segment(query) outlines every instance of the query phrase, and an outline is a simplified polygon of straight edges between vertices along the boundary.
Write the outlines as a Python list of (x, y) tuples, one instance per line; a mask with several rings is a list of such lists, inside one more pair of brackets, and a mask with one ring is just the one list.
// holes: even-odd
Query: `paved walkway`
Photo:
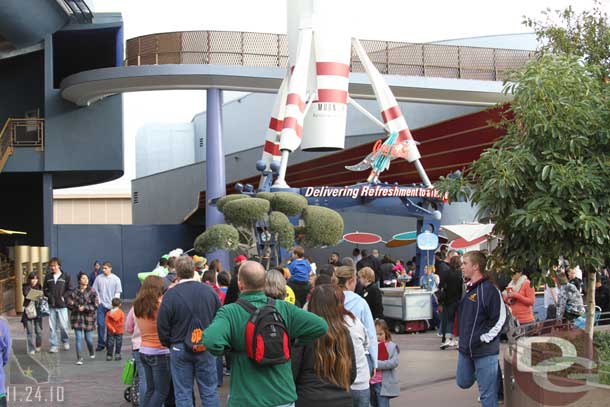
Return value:
[[(48, 326), (45, 322), (43, 334), (43, 352), (30, 357), (25, 350), (25, 332), (18, 317), (7, 317), (11, 330), (14, 352), (7, 370), (7, 379), (11, 406), (86, 407), (97, 405), (126, 407), (130, 405), (123, 399), (123, 393), (126, 386), (121, 383), (121, 377), (124, 361), (105, 361), (105, 352), (98, 352), (94, 361), (86, 358), (82, 366), (75, 365), (74, 334), (70, 335), (71, 349), (54, 354), (47, 353), (48, 345)], [(453, 407), (478, 407), (476, 386), (468, 390), (460, 390), (455, 384), (456, 350), (439, 350), (440, 339), (433, 332), (422, 334), (412, 334), (394, 335), (394, 340), (401, 348), (399, 374), (401, 386), (401, 397), (392, 403), (396, 405), (414, 405), (419, 402), (431, 405), (449, 405)], [(123, 342), (123, 359), (130, 356), (130, 338), (126, 335)], [(229, 381), (227, 379), (220, 390), (222, 405), (226, 404)]]

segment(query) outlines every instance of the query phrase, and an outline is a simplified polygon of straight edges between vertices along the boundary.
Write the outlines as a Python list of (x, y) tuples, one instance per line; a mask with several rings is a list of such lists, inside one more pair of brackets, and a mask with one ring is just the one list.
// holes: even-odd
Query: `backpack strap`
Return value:
[(255, 311), (256, 313), (257, 308), (249, 302), (243, 299), (239, 299), (235, 302), (243, 308), (250, 314), (253, 314)]

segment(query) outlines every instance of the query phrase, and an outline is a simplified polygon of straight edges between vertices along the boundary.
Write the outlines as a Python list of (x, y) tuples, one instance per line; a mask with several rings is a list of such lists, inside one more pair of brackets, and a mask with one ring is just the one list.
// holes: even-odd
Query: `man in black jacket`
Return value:
[(50, 346), (49, 353), (58, 353), (57, 329), (61, 330), (61, 340), (65, 351), (70, 350), (68, 332), (68, 313), (66, 301), (72, 289), (70, 276), (61, 270), (61, 263), (59, 259), (55, 257), (48, 262), (50, 272), (46, 274), (44, 284), (43, 292), (49, 303), (49, 318), (50, 334), (49, 338)]
[(198, 318), (205, 330), (209, 326), (221, 305), (219, 297), (209, 285), (202, 284), (194, 279), (194, 264), (191, 258), (187, 256), (180, 256), (175, 263), (178, 283), (166, 292), (159, 310), (157, 320), (157, 328), (160, 341), (162, 345), (170, 349), (170, 361), (176, 405), (193, 405), (193, 380), (197, 382), (203, 406), (219, 406), (219, 400), (217, 390), (217, 377), (216, 358), (206, 351), (200, 352), (192, 352), (186, 349), (184, 342), (187, 335), (191, 335), (190, 329), (192, 318)]

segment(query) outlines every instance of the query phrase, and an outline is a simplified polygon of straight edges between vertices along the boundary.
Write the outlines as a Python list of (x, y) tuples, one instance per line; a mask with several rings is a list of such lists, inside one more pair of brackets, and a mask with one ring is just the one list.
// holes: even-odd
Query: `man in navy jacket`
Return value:
[(487, 276), (485, 255), (478, 251), (465, 253), (462, 268), (465, 278), (469, 280), (466, 292), (460, 303), (459, 310), (459, 350), (456, 380), (459, 387), (466, 389), (471, 387), (476, 380), (479, 386), (480, 400), (483, 407), (495, 407), (498, 403), (498, 392), (502, 382), (498, 380), (499, 374), (499, 342), (500, 334), (506, 318), (506, 313), (500, 292)]

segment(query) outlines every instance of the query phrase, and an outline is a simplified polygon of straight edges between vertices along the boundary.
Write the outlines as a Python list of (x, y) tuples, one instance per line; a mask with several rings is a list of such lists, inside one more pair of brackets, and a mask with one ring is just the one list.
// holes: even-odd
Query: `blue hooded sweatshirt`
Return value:
[(364, 326), (369, 340), (369, 353), (373, 361), (374, 367), (377, 368), (378, 354), (378, 345), (375, 326), (371, 311), (366, 301), (359, 295), (351, 291), (344, 291), (345, 300), (344, 303), (346, 309), (353, 313), (355, 317), (359, 319)]
[(491, 355), (499, 354), (499, 342), (500, 334), (506, 318), (506, 312), (500, 291), (488, 279), (484, 278), (467, 287), (466, 293), (460, 302), (458, 314), (459, 318), (458, 330), (459, 334), (459, 352), (473, 359)]

